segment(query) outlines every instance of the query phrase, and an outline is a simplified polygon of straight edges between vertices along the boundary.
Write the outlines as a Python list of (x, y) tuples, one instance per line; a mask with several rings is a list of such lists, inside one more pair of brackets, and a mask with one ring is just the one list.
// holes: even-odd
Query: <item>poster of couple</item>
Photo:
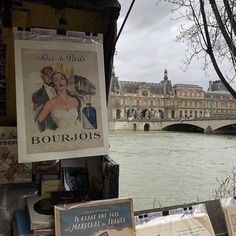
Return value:
[(15, 39), (15, 63), (16, 85), (17, 107), (17, 122), (19, 151), (18, 162), (28, 162), (100, 155), (104, 155), (108, 154), (108, 125), (106, 108), (105, 85), (102, 44), (91, 41), (82, 43), (68, 40), (65, 35), (63, 40), (29, 40)]

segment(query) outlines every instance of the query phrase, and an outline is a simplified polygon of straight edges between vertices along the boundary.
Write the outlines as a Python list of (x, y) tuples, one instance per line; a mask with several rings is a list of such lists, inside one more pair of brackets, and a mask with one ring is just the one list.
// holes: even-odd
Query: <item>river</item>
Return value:
[(132, 197), (134, 202), (134, 210), (150, 209), (154, 207), (159, 207), (170, 206), (199, 201), (214, 199), (214, 191), (219, 185), (216, 180), (226, 176), (225, 173), (231, 171), (236, 164), (236, 136), (224, 135), (209, 135), (197, 133), (192, 133), (160, 131), (152, 132), (136, 131), (109, 131), (110, 152), (109, 156), (119, 164), (120, 168), (119, 182), (120, 180), (119, 193), (119, 197)]

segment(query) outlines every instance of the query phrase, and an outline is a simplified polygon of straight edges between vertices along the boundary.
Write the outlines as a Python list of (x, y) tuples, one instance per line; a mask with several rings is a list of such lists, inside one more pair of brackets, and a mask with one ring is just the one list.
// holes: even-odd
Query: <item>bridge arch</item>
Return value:
[(144, 131), (150, 131), (150, 124), (149, 123), (145, 123), (144, 126)]
[(214, 132), (214, 133), (218, 133), (221, 134), (219, 133), (228, 134), (236, 134), (236, 124), (232, 124), (223, 126), (220, 127), (215, 129)]
[(196, 132), (203, 133), (204, 132), (204, 128), (196, 125), (184, 123), (177, 123), (175, 124), (171, 124), (166, 126), (162, 128), (162, 130), (169, 131), (179, 131), (192, 132)]

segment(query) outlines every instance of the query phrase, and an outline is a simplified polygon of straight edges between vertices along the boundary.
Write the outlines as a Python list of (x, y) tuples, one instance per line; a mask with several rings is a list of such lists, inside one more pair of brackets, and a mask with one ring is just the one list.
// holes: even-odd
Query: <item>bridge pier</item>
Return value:
[(205, 134), (212, 134), (213, 132), (213, 130), (211, 126), (209, 124), (204, 131)]

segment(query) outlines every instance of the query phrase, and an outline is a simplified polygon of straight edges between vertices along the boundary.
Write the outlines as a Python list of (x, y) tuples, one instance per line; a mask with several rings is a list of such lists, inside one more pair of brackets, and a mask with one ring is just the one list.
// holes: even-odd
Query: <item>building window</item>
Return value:
[(121, 113), (119, 109), (117, 109), (116, 112), (116, 118), (119, 119), (121, 118)]
[(193, 117), (193, 113), (191, 109), (190, 112), (190, 117)]
[(188, 115), (188, 111), (186, 109), (185, 111), (185, 117), (189, 116)]
[(146, 96), (148, 96), (148, 92), (145, 90), (143, 91), (142, 92), (142, 96), (148, 97)]
[(175, 111), (173, 109), (171, 112), (171, 117), (174, 118), (175, 118)]

